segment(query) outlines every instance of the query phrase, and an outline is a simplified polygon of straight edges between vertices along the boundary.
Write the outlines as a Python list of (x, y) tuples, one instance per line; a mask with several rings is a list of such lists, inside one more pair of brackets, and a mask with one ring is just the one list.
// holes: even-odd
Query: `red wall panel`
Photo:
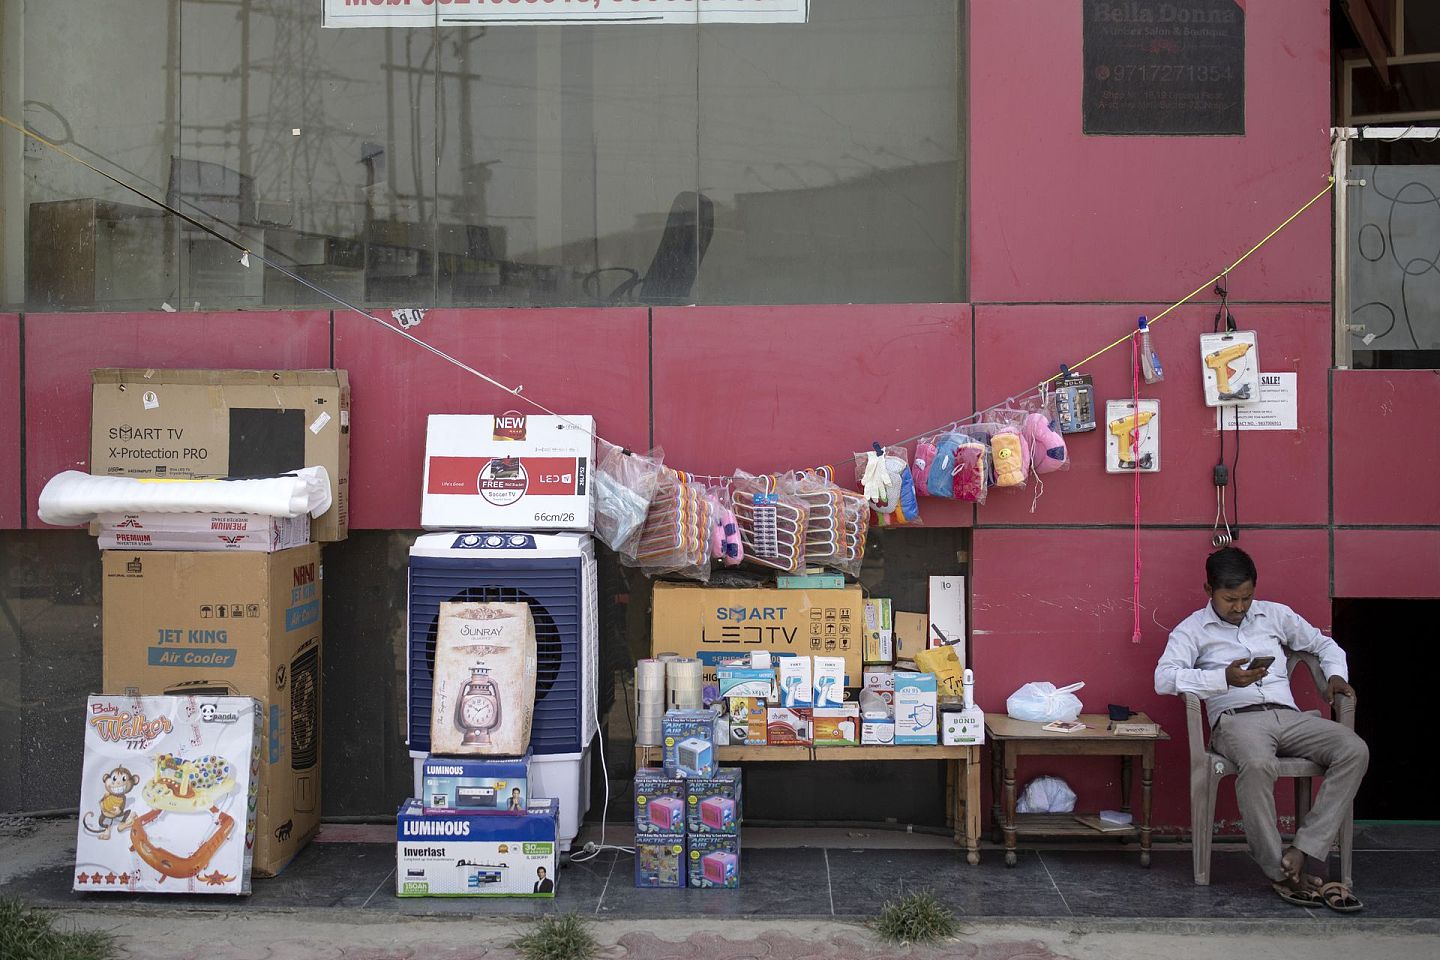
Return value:
[[(971, 413), (971, 310), (967, 304), (918, 304), (914, 305), (868, 305), (656, 308), (653, 337), (655, 442), (665, 449), (667, 464), (697, 473), (730, 475), (737, 467), (756, 474), (823, 464), (835, 464), (841, 484), (855, 487), (853, 465), (846, 459), (876, 441), (887, 444)], [(972, 508), (950, 501), (921, 498), (921, 515), (925, 525), (968, 526)]]
[[(1079, 694), (1087, 712), (1104, 712), (1111, 702), (1149, 713), (1173, 738), (1158, 747), (1154, 823), (1178, 829), (1188, 827), (1188, 752), (1183, 703), (1178, 697), (1156, 695), (1152, 675), (1172, 627), (1204, 604), (1204, 560), (1211, 548), (1203, 531), (1142, 530), (1141, 644), (1132, 643), (1132, 539), (1129, 530), (1002, 530), (976, 529), (973, 546), (971, 662), (976, 675), (977, 700), (987, 712), (1004, 713), (1006, 697), (1026, 681), (1047, 680), (1060, 685), (1082, 680), (1087, 684)], [(1328, 536), (1325, 530), (1261, 530), (1247, 532), (1244, 545), (1257, 562), (1260, 597), (1289, 604), (1323, 631), (1329, 629)], [(1080, 796), (1079, 806), (1093, 808), (1118, 802), (1118, 765), (1105, 761), (1044, 761), (1034, 761), (1020, 772), (1023, 778), (1052, 770), (1067, 779)], [(1233, 818), (1233, 789), (1221, 791), (1220, 818)]]
[(103, 367), (231, 369), (261, 368), (300, 369), (329, 367), (329, 314), (324, 311), (277, 312), (28, 314), (25, 318), (27, 505), (30, 526), (43, 526), (33, 512), (41, 489), (52, 476), (66, 469), (88, 469), (91, 389), (90, 370)]
[[(1246, 5), (1246, 136), (1113, 137), (1083, 135), (1081, 89), (1083, 69), (1082, 4), (1047, 0), (1013, 0), (970, 5), (969, 201), (971, 301), (1026, 301), (1170, 302), (1225, 267), (1324, 186), (1329, 167), (1330, 85), (1330, 4), (1317, 0), (1296, 0)], [(1330, 200), (1326, 197), (1249, 261), (1232, 277), (1232, 293), (1245, 300), (1318, 301), (1330, 299)]]
[[(1262, 372), (1297, 372), (1298, 431), (1243, 431), (1238, 476), (1242, 522), (1273, 524), (1327, 522), (1326, 379), (1329, 362), (1328, 309), (1315, 306), (1249, 306), (1232, 310), (1241, 328), (1257, 330)], [(1140, 396), (1161, 401), (1161, 471), (1141, 477), (1143, 523), (1212, 523), (1216, 512), (1212, 469), (1219, 455), (1215, 411), (1203, 404), (1198, 336), (1212, 329), (1215, 308), (1211, 305), (1180, 308), (1156, 324), (1151, 337), (1164, 365), (1165, 380), (1152, 386), (1141, 382)], [(976, 306), (976, 395), (983, 406), (1025, 391), (1057, 370), (1060, 362), (1078, 361), (1133, 329), (1136, 311), (1122, 307), (1082, 306), (991, 306)], [(1034, 490), (993, 491), (978, 512), (977, 523), (1128, 523), (1133, 515), (1132, 477), (1104, 473), (1104, 423), (1095, 431), (1067, 436), (1072, 469), (1048, 475), (1034, 513), (1029, 512)], [(1131, 349), (1127, 342), (1083, 368), (1095, 381), (1098, 420), (1103, 418), (1105, 400), (1131, 397)], [(1226, 430), (1226, 462), (1234, 458), (1234, 430)]]
[[(1435, 413), (1440, 410), (1440, 370), (1336, 370), (1333, 378), (1334, 516), (1336, 524), (1440, 525), (1440, 434), (1433, 428)], [(1396, 486), (1393, 459), (1370, 454), (1380, 450), (1397, 451), (1403, 464), (1403, 484)]]
[[(649, 380), (647, 358), (647, 317), (645, 309), (524, 309), (502, 310), (437, 309), (428, 311), (422, 324), (410, 333), (509, 387), (524, 386), (524, 394), (561, 414), (593, 414), (601, 437), (637, 449), (647, 446), (649, 423)], [(419, 527), (426, 416), (432, 413), (502, 413), (511, 408), (533, 413), (541, 412), (385, 329), (350, 312), (337, 312), (335, 319), (335, 363), (348, 371), (352, 385), (351, 522), (355, 528), (410, 529)]]
[(1334, 537), (1334, 596), (1348, 598), (1440, 598), (1440, 530), (1372, 530), (1336, 529)]
[(24, 511), (21, 469), (21, 362), (19, 317), (11, 314), (0, 314), (0, 529), (16, 529), (22, 526)]

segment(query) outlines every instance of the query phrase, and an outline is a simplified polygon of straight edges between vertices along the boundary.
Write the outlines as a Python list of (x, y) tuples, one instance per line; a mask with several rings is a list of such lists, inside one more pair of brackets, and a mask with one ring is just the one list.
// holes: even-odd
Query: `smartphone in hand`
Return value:
[(1253, 659), (1245, 667), (1246, 670), (1268, 669), (1277, 659), (1273, 656), (1258, 656)]

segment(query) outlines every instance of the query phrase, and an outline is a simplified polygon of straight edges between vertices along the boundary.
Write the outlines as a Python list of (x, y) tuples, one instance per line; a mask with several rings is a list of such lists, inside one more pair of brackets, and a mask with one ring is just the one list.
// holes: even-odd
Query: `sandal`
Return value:
[(1296, 889), (1279, 882), (1272, 883), (1272, 888), (1281, 899), (1291, 904), (1308, 908), (1326, 906), (1327, 902), (1320, 892), (1312, 888)]
[(1322, 899), (1323, 905), (1334, 911), (1344, 913), (1358, 912), (1363, 910), (1363, 903), (1341, 882), (1330, 882), (1319, 888), (1318, 894)]

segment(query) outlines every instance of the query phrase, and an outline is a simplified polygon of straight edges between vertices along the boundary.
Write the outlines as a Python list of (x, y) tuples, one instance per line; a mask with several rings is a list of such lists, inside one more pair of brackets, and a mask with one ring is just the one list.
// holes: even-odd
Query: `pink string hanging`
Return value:
[(1139, 330), (1132, 337), (1132, 411), (1137, 416), (1135, 432), (1132, 441), (1134, 468), (1132, 481), (1134, 502), (1133, 513), (1133, 624), (1132, 643), (1141, 643), (1141, 608), (1140, 603), (1141, 557), (1140, 534), (1141, 509), (1140, 452), (1139, 445), (1141, 428), (1139, 418), (1139, 387), (1141, 372), (1141, 364), (1139, 348)]

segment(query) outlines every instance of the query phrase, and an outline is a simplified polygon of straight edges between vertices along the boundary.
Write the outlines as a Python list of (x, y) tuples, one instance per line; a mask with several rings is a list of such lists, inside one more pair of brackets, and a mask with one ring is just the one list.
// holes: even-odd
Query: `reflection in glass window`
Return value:
[(958, 2), (816, 0), (808, 24), (513, 26), (321, 30), (319, 4), (256, 0), (148, 0), (126, 5), (0, 0), (23, 29), (24, 67), (6, 78), (23, 91), (23, 116), (33, 129), (147, 192), (202, 219), (284, 269), (245, 268), (234, 248), (136, 198), (69, 159), (6, 139), (4, 161), (23, 164), (23, 178), (0, 202), (25, 214), (6, 239), (26, 253), (23, 299), (31, 309), (212, 309), (329, 303), (322, 290), (366, 306), (932, 301), (961, 299), (960, 106), (962, 31)]

